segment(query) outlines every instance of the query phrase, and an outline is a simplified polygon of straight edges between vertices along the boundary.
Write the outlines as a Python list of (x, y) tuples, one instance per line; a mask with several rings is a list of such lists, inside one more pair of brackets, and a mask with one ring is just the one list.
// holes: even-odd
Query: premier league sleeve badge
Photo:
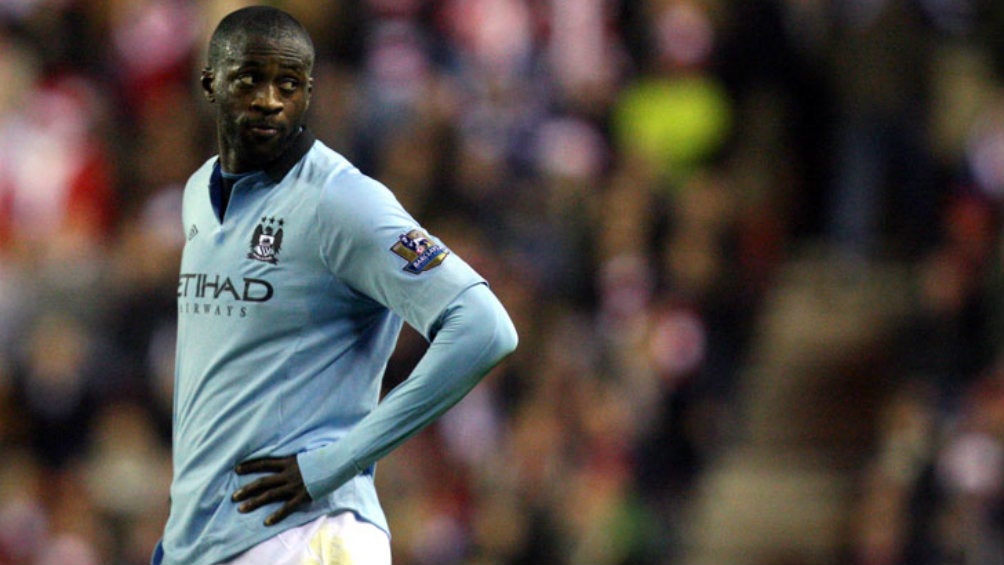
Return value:
[(398, 241), (389, 249), (405, 260), (407, 264), (402, 268), (407, 272), (417, 275), (439, 266), (449, 254), (449, 250), (433, 241), (430, 237), (421, 230), (416, 229), (398, 236)]

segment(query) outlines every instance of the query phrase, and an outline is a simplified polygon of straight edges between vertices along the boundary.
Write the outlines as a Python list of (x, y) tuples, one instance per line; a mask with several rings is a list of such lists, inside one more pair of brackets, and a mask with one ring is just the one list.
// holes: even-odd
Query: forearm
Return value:
[(298, 455), (299, 465), (309, 493), (315, 499), (331, 492), (368, 467), (437, 418), (461, 399), (496, 365), (515, 348), (517, 341), (516, 331), (503, 307), (485, 285), (476, 285), (464, 291), (444, 312), (438, 329), (427, 351), (408, 378), (388, 394), (380, 404), (350, 432), (339, 441), (326, 447)]

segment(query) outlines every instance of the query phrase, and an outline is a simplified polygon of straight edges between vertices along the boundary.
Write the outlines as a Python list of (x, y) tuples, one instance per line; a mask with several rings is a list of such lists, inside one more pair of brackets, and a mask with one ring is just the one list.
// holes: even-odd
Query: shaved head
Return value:
[(302, 131), (312, 88), (311, 72), (315, 56), (313, 44), (306, 30), (296, 19), (282, 10), (266, 6), (254, 6), (235, 11), (223, 18), (209, 40), (208, 65), (203, 71), (200, 80), (205, 96), (216, 110), (218, 143), (223, 170), (236, 173), (259, 169), (272, 162), (288, 148)]
[(250, 38), (259, 38), (287, 42), (297, 42), (303, 45), (304, 52), (308, 57), (308, 73), (314, 63), (314, 46), (306, 29), (291, 15), (279, 9), (268, 6), (251, 6), (234, 11), (221, 20), (210, 39), (208, 54), (208, 68), (218, 68), (232, 53), (233, 49), (245, 43)]

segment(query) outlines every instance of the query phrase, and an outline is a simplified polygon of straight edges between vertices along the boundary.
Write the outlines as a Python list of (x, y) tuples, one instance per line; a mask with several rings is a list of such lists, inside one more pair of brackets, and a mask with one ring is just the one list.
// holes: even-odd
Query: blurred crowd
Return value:
[[(852, 283), (874, 264), (898, 264), (908, 273), (909, 311), (877, 346), (887, 359), (858, 464), (846, 470), (857, 487), (847, 505), (847, 526), (830, 562), (869, 565), (1000, 564), (1004, 558), (1004, 309), (1000, 208), (1004, 197), (1004, 4), (982, 0), (276, 0), (307, 25), (319, 51), (309, 123), (318, 137), (384, 182), (425, 226), (484, 274), (515, 318), (521, 348), (456, 408), (381, 463), (377, 476), (394, 535), (394, 560), (397, 565), (666, 565), (687, 562), (686, 505), (707, 467), (740, 428), (743, 378), (765, 299), (780, 291), (777, 274), (810, 251)], [(166, 518), (177, 267), (181, 248), (180, 193), (187, 176), (216, 150), (212, 113), (196, 87), (208, 35), (222, 16), (245, 3), (234, 0), (0, 0), (0, 565), (140, 565), (146, 563)], [(405, 377), (425, 346), (410, 329), (402, 337), (385, 379), (388, 389)]]

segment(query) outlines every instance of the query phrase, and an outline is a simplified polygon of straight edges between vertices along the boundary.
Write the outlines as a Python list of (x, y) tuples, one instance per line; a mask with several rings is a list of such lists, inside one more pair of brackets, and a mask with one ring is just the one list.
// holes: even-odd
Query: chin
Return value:
[(284, 138), (277, 138), (265, 143), (247, 140), (244, 144), (243, 149), (243, 154), (247, 155), (257, 162), (262, 163), (268, 163), (279, 157), (283, 151), (288, 145), (288, 139)]

